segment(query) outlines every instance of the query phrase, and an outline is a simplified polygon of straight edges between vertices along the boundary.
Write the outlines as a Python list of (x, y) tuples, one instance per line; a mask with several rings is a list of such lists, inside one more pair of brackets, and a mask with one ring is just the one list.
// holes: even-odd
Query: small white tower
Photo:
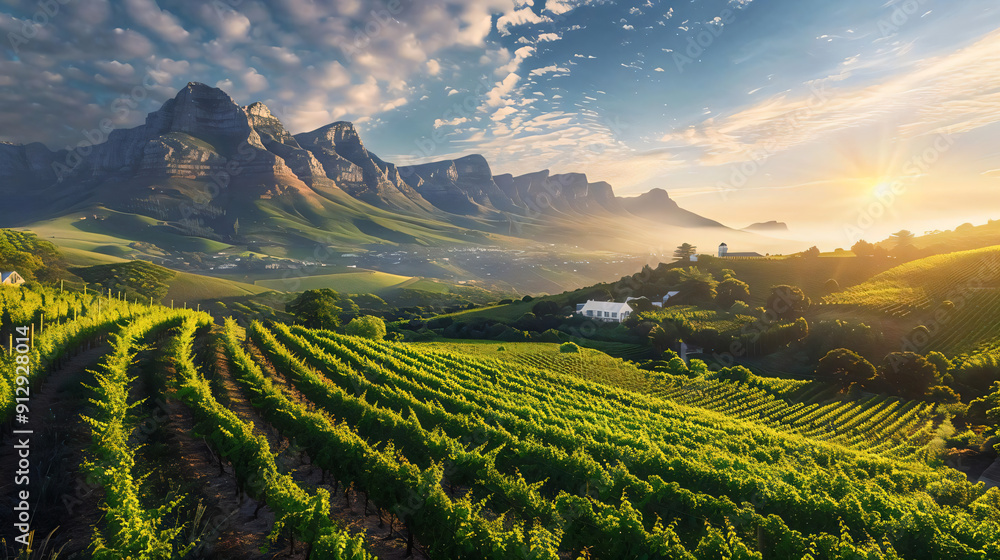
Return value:
[(718, 248), (718, 256), (721, 257), (725, 257), (728, 251), (728, 247), (726, 243), (721, 243)]

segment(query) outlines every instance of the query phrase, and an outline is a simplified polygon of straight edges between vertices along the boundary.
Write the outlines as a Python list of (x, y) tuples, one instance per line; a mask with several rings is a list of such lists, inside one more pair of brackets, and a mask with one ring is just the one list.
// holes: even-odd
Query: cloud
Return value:
[(241, 78), (246, 91), (250, 93), (255, 93), (267, 89), (269, 86), (268, 80), (263, 76), (257, 72), (256, 68), (250, 67), (242, 74)]
[(517, 112), (516, 108), (510, 106), (506, 106), (498, 109), (490, 116), (491, 120), (496, 121), (500, 121), (508, 116)]
[(457, 117), (450, 120), (436, 119), (433, 124), (433, 127), (436, 129), (446, 126), (457, 126), (469, 122), (469, 119), (464, 117)]
[[(517, 71), (523, 62), (523, 61), (532, 56), (535, 51), (535, 47), (529, 46), (525, 46), (517, 49), (514, 53), (514, 57), (509, 59), (506, 63), (494, 70), (497, 75), (506, 75)], [(505, 49), (501, 49), (500, 54), (501, 58), (505, 56), (509, 58), (509, 52)]]
[(569, 69), (560, 67), (556, 65), (550, 65), (548, 66), (542, 67), (531, 70), (529, 74), (531, 76), (539, 76), (543, 75), (547, 73), (560, 72), (569, 72)]
[(528, 7), (519, 9), (516, 9), (509, 13), (503, 15), (497, 20), (496, 25), (497, 31), (503, 36), (510, 35), (510, 27), (530, 24), (551, 23), (552, 19), (547, 16), (537, 14)]
[(512, 92), (514, 88), (520, 80), (520, 76), (515, 73), (510, 73), (501, 81), (496, 83), (495, 87), (488, 92), (485, 97), (485, 104), (490, 107), (496, 107), (512, 103), (506, 97)]
[(537, 36), (537, 42), (552, 42), (560, 40), (562, 38), (559, 34), (555, 33), (543, 33)]
[(127, 12), (132, 19), (169, 42), (180, 43), (189, 40), (190, 34), (180, 23), (178, 19), (171, 13), (160, 9), (155, 0), (123, 0)]
[(435, 76), (439, 74), (441, 70), (441, 66), (439, 62), (435, 59), (431, 59), (426, 62), (426, 66), (428, 74), (432, 76)]
[(122, 63), (116, 60), (110, 61), (100, 61), (95, 63), (95, 66), (100, 72), (121, 78), (132, 76), (135, 71), (134, 67), (130, 64), (126, 63)]
[(1000, 31), (993, 31), (968, 47), (947, 54), (924, 59), (872, 84), (847, 86), (842, 84), (850, 75), (847, 71), (806, 84), (804, 95), (781, 94), (727, 116), (708, 119), (685, 130), (669, 132), (660, 139), (665, 142), (696, 147), (703, 151), (702, 163), (713, 165), (742, 161), (751, 153), (780, 151), (811, 142), (825, 135), (839, 133), (848, 129), (875, 124), (892, 127), (902, 138), (965, 133), (1000, 121), (1000, 92), (996, 88), (996, 77), (1000, 72)]

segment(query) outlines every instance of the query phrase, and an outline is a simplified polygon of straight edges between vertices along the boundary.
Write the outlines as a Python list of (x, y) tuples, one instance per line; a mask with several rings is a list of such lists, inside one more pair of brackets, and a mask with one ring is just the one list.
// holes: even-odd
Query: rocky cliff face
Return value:
[(0, 142), (0, 182), (7, 183), (27, 181), (32, 185), (47, 185), (55, 181), (56, 176), (51, 164), (65, 158), (65, 151), (53, 152), (41, 143), (33, 143), (25, 145)]
[(285, 129), (279, 120), (272, 115), (270, 111), (263, 103), (257, 102), (247, 107), (246, 112), (251, 127), (257, 132), (265, 149), (270, 152), (282, 158), (294, 174), (305, 183), (311, 185), (318, 179), (329, 179), (323, 166), (311, 152), (302, 148), (292, 135)]
[(591, 183), (585, 175), (580, 173), (550, 174), (548, 169), (515, 177), (509, 174), (505, 174), (494, 177), (495, 182), (511, 201), (521, 209), (532, 213), (605, 214), (611, 213), (618, 214), (624, 212), (610, 185), (604, 181)]
[[(665, 224), (696, 227), (721, 225), (683, 210), (660, 188), (633, 198), (617, 198), (607, 182), (592, 182), (582, 173), (552, 174), (547, 170), (519, 175), (503, 174), (494, 176), (487, 160), (480, 154), (400, 168), (368, 151), (351, 122), (337, 122), (293, 136), (262, 102), (241, 107), (222, 90), (193, 81), (146, 118), (145, 124), (131, 129), (113, 131), (106, 142), (95, 147), (65, 174), (56, 174), (54, 167), (67, 160), (67, 152), (52, 152), (40, 144), (19, 145), (0, 143), (0, 180), (11, 184), (72, 187), (77, 201), (99, 196), (103, 185), (120, 185), (125, 189), (137, 177), (147, 190), (135, 197), (149, 196), (157, 179), (223, 180), (232, 187), (228, 192), (229, 200), (244, 201), (279, 196), (290, 191), (301, 194), (326, 196), (332, 184), (356, 199), (387, 211), (488, 228), (487, 222), (512, 221), (518, 217), (557, 216), (569, 218), (573, 224), (590, 216), (638, 217)], [(211, 210), (222, 216), (224, 207)], [(118, 196), (129, 191), (111, 190)]]
[(483, 156), (476, 154), (452, 160), (448, 160), (412, 166), (403, 170), (404, 175), (425, 199), (438, 208), (448, 212), (463, 215), (481, 215), (498, 212), (518, 212), (521, 208), (495, 183), (489, 164)]
[[(112, 130), (106, 142), (97, 146), (72, 171), (68, 180), (101, 180), (113, 176), (206, 178), (221, 173), (233, 175), (264, 175), (287, 179), (297, 177), (280, 154), (270, 152), (253, 126), (249, 112), (237, 104), (222, 90), (192, 82), (159, 109), (147, 116), (145, 124), (131, 129)], [(302, 162), (303, 154), (287, 153), (308, 177), (308, 157)], [(265, 121), (270, 114), (262, 105), (256, 109), (256, 118)], [(273, 145), (284, 146), (281, 142), (267, 138)]]
[(347, 122), (336, 122), (310, 132), (298, 134), (294, 138), (302, 147), (312, 152), (327, 174), (332, 179), (344, 190), (356, 198), (383, 208), (411, 211), (426, 211), (432, 207), (401, 176), (395, 165), (385, 162), (367, 150), (353, 125)]

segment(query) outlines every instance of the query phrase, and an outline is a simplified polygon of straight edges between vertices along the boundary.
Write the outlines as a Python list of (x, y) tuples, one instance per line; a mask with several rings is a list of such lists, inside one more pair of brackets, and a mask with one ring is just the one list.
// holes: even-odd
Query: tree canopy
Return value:
[(716, 304), (725, 309), (729, 309), (737, 301), (741, 301), (748, 304), (750, 300), (750, 289), (748, 284), (735, 278), (729, 277), (719, 283), (716, 289)]
[(378, 317), (367, 315), (354, 318), (348, 324), (346, 328), (346, 333), (353, 336), (357, 336), (370, 339), (379, 340), (383, 339), (387, 332), (384, 320)]
[(293, 316), (306, 327), (322, 329), (332, 329), (340, 326), (340, 315), (344, 312), (339, 303), (341, 299), (338, 293), (328, 288), (322, 288), (313, 290), (307, 290), (285, 306), (285, 310)]
[(777, 318), (788, 320), (795, 319), (801, 316), (804, 311), (808, 308), (811, 302), (801, 289), (795, 286), (785, 285), (781, 285), (772, 287), (771, 292), (766, 302), (765, 308), (775, 314)]
[(913, 352), (893, 352), (886, 356), (878, 371), (878, 375), (886, 386), (899, 394), (913, 398), (922, 397), (934, 381), (937, 368), (923, 356)]
[(687, 243), (683, 243), (675, 249), (674, 253), (674, 257), (681, 260), (688, 260), (692, 255), (696, 254), (697, 247)]
[(839, 348), (830, 351), (819, 361), (815, 373), (819, 376), (828, 377), (845, 389), (855, 384), (864, 385), (871, 382), (876, 377), (876, 371), (873, 365), (860, 355), (851, 350), (844, 348)]

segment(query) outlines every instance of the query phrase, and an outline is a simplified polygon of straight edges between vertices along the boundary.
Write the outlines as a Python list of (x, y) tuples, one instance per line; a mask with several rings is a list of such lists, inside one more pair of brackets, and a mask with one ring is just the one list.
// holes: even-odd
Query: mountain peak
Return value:
[(247, 113), (252, 116), (264, 118), (274, 117), (273, 116), (268, 107), (263, 103), (258, 101), (253, 103), (246, 108)]
[(773, 220), (770, 221), (755, 223), (748, 226), (743, 230), (752, 231), (788, 231), (788, 227), (786, 223)]

